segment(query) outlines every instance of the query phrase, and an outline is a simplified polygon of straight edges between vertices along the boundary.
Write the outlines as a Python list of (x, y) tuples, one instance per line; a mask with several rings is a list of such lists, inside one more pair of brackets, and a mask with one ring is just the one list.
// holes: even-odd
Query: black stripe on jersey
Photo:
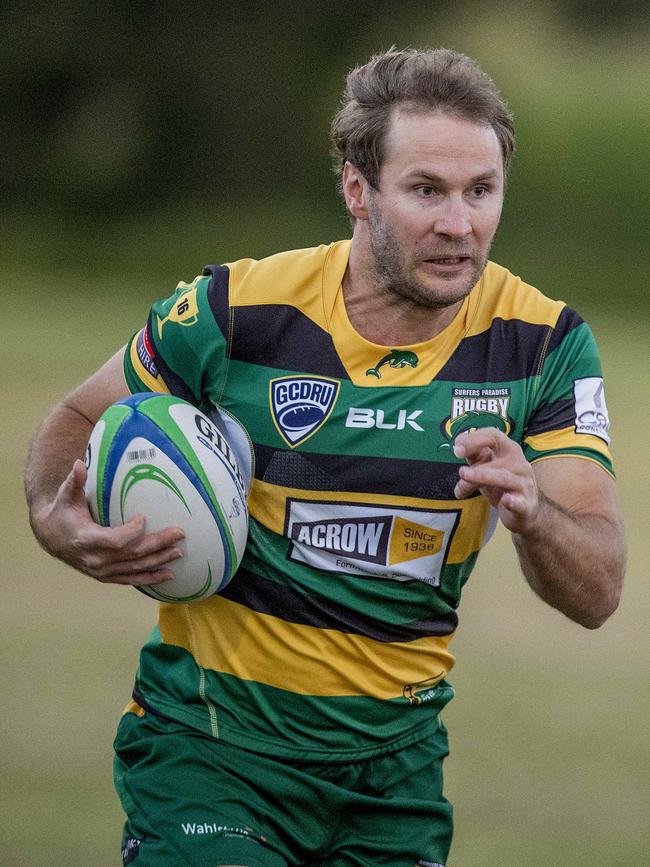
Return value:
[(261, 576), (241, 566), (232, 581), (218, 594), (260, 613), (272, 615), (286, 621), (323, 629), (331, 629), (346, 633), (361, 635), (382, 642), (406, 642), (425, 637), (451, 634), (457, 628), (458, 618), (454, 611), (424, 619), (401, 624), (382, 623), (359, 611), (354, 611), (317, 593), (300, 593)]
[(350, 379), (337, 353), (330, 335), (300, 311), (290, 305), (276, 304), (235, 307), (231, 359), (243, 361), (280, 370), (298, 371), (307, 375), (311, 374)]
[(575, 403), (573, 399), (566, 399), (564, 400), (559, 400), (541, 407), (539, 411), (532, 416), (529, 421), (525, 433), (526, 436), (540, 434), (548, 431), (559, 430), (574, 425), (576, 420)]
[(147, 336), (152, 346), (156, 348), (155, 355), (155, 364), (164, 382), (169, 389), (170, 393), (183, 399), (198, 407), (199, 403), (187, 383), (176, 373), (170, 368), (164, 359), (157, 345), (154, 335), (154, 331), (152, 319), (152, 313), (150, 312), (146, 328), (147, 330)]
[(550, 325), (539, 325), (527, 323), (520, 320), (505, 320), (495, 317), (489, 329), (476, 335), (464, 338), (455, 352), (436, 377), (436, 381), (474, 382), (478, 383), (491, 382), (506, 382), (525, 378), (535, 373), (545, 344), (552, 329)]
[(291, 452), (255, 444), (256, 478), (271, 484), (303, 490), (320, 491), (341, 491), (384, 494), (429, 499), (454, 499), (454, 488), (459, 479), (458, 465), (440, 462), (350, 455), (331, 455)]
[(229, 284), (230, 272), (226, 266), (210, 265), (203, 268), (203, 275), (211, 277), (207, 292), (207, 299), (217, 324), (225, 339), (229, 340)]
[(570, 308), (564, 307), (553, 330), (546, 352), (547, 355), (555, 349), (570, 332), (581, 325), (584, 321), (580, 315)]

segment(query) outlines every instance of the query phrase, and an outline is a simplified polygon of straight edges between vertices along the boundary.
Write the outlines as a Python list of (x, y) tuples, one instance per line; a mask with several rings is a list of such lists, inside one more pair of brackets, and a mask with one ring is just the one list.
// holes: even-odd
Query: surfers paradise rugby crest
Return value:
[(494, 425), (521, 445), (529, 461), (567, 455), (597, 462), (611, 472), (598, 352), (587, 325), (561, 302), (554, 302), (491, 262), (449, 326), (429, 341), (401, 347), (373, 345), (354, 330), (347, 315), (341, 284), (349, 259), (350, 241), (206, 268), (202, 275), (153, 307), (144, 329), (135, 335), (125, 356), (125, 374), (131, 391), (170, 391), (209, 414), (214, 405), (246, 429), (256, 454), (249, 499), (250, 533), (240, 569), (222, 593), (187, 606), (160, 606), (159, 623), (142, 651), (134, 696), (140, 704), (228, 742), (276, 756), (347, 761), (382, 753), (433, 734), (438, 711), (453, 694), (445, 679), (454, 662), (448, 645), (457, 625), (461, 591), (495, 523), (487, 501), (480, 494), (458, 502), (453, 494), (460, 462), (451, 447), (459, 430)]

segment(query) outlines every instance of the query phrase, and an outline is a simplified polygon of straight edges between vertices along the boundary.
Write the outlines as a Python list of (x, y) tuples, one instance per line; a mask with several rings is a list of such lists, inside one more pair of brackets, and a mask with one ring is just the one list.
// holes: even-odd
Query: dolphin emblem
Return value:
[(381, 378), (380, 368), (386, 364), (393, 368), (401, 368), (408, 366), (413, 368), (417, 367), (419, 360), (415, 352), (393, 349), (383, 357), (382, 357), (375, 367), (371, 368), (366, 371), (366, 375), (374, 376), (379, 379)]

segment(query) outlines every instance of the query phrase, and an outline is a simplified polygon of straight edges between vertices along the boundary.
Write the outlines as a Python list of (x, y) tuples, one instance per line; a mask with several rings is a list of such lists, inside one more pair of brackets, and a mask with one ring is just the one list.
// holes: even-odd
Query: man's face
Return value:
[(367, 225), (372, 256), (381, 286), (423, 306), (438, 308), (449, 306), (466, 296), (478, 280), (485, 266), (492, 240), (500, 218), (504, 191), (504, 180), (501, 147), (492, 127), (440, 112), (409, 111), (399, 108), (394, 111), (385, 142), (385, 155), (379, 178), (379, 191), (367, 186)]

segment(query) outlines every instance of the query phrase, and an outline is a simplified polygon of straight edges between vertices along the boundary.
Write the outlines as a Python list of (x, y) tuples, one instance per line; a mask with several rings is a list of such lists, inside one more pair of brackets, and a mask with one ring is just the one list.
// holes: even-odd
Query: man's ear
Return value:
[(342, 189), (346, 205), (351, 216), (356, 219), (363, 220), (368, 220), (367, 202), (368, 194), (368, 183), (358, 168), (348, 161), (346, 161), (343, 169), (342, 184)]

